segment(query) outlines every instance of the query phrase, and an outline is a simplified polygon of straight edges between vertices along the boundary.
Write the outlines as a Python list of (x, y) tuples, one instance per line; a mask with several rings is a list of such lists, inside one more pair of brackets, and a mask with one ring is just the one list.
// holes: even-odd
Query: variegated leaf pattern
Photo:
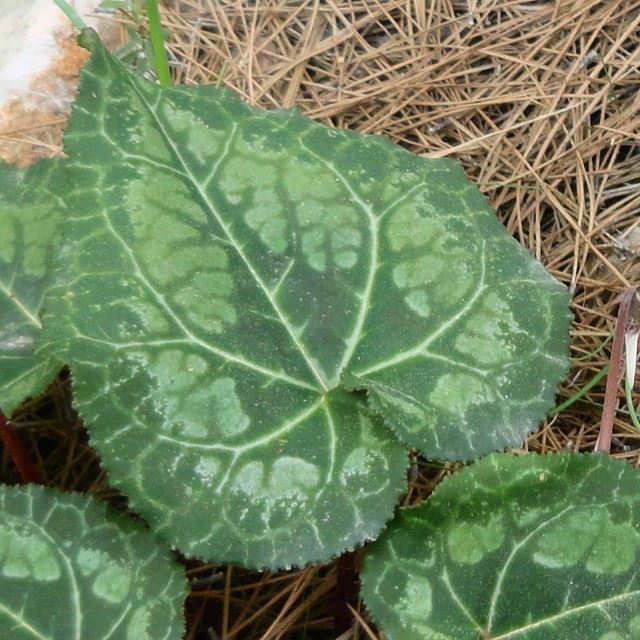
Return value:
[(366, 606), (389, 640), (550, 640), (629, 640), (640, 637), (640, 579), (637, 564), (640, 547), (640, 475), (629, 465), (600, 454), (565, 454), (515, 457), (496, 453), (443, 481), (429, 500), (417, 507), (403, 510), (377, 541), (367, 550), (362, 577), (362, 593)]
[(0, 410), (9, 415), (25, 398), (42, 392), (61, 366), (55, 360), (35, 355), (42, 326), (41, 308), (55, 252), (60, 240), (60, 229), (64, 205), (57, 193), (63, 192), (62, 175), (53, 161), (43, 161), (30, 169), (21, 169), (0, 163)]
[(324, 560), (378, 534), (403, 487), (406, 462), (402, 441), (433, 457), (465, 458), (520, 442), (548, 408), (567, 361), (567, 293), (506, 234), (477, 190), (451, 161), (425, 161), (380, 138), (324, 128), (292, 111), (265, 112), (245, 105), (233, 94), (215, 87), (158, 88), (124, 70), (91, 36), (85, 35), (95, 54), (85, 71), (65, 141), (70, 183), (66, 237), (59, 275), (47, 303), (48, 344), (72, 365), (77, 405), (90, 425), (92, 441), (116, 484), (154, 528), (187, 554), (257, 566), (289, 566)]
[(15, 640), (178, 640), (183, 637), (184, 625), (182, 607), (187, 591), (187, 582), (182, 569), (172, 557), (169, 549), (159, 546), (141, 525), (115, 512), (92, 497), (66, 493), (30, 484), (24, 487), (0, 486), (0, 638)]

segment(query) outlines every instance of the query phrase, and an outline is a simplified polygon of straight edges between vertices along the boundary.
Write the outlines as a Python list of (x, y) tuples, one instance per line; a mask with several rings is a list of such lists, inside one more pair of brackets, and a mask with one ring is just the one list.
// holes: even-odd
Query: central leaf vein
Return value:
[(355, 191), (344, 176), (334, 165), (312, 151), (301, 141), (301, 146), (311, 155), (323, 164), (326, 168), (332, 172), (345, 188), (353, 200), (365, 214), (369, 221), (370, 241), (370, 250), (369, 265), (365, 287), (361, 295), (358, 313), (351, 333), (345, 341), (346, 347), (340, 362), (337, 366), (334, 378), (329, 382), (333, 386), (337, 385), (338, 378), (348, 365), (352, 358), (356, 348), (362, 337), (364, 326), (371, 302), (371, 297), (379, 264), (378, 255), (379, 250), (378, 221), (371, 208)]
[[(171, 152), (181, 166), (202, 202), (221, 228), (256, 283), (273, 308), (282, 324), (312, 373), (323, 390), (328, 392), (329, 388), (326, 378), (319, 365), (306, 350), (289, 320), (282, 310), (245, 252), (242, 246), (222, 217), (206, 192), (203, 186), (193, 174), (179, 149), (162, 123), (153, 106), (148, 102), (131, 77), (127, 75), (127, 80), (154, 121)], [(235, 124), (227, 141), (226, 147), (212, 171), (213, 174), (231, 150), (231, 146), (238, 127)]]
[(519, 551), (537, 534), (542, 530), (560, 518), (570, 510), (575, 507), (569, 506), (559, 512), (554, 516), (543, 522), (526, 536), (514, 545), (497, 578), (491, 598), (487, 621), (487, 634), (491, 631), (499, 598), (502, 590), (502, 584), (512, 562)]

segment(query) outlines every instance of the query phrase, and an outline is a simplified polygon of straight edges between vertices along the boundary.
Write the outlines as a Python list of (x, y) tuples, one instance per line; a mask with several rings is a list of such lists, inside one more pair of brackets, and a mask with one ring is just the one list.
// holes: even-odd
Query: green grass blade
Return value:
[(153, 50), (154, 66), (160, 84), (164, 86), (171, 86), (172, 83), (167, 59), (157, 0), (147, 0), (146, 5), (151, 41)]
[(549, 417), (555, 416), (563, 411), (573, 404), (578, 400), (588, 393), (588, 391), (596, 385), (607, 373), (609, 369), (609, 365), (607, 365), (599, 372), (577, 392), (562, 403), (551, 410), (548, 414)]
[(633, 403), (632, 394), (632, 389), (628, 378), (625, 378), (625, 391), (626, 401), (630, 417), (632, 422), (638, 431), (640, 431), (640, 421), (637, 415), (636, 410)]
[(77, 29), (81, 30), (88, 28), (88, 26), (82, 19), (74, 9), (64, 0), (53, 0), (60, 9), (68, 18)]

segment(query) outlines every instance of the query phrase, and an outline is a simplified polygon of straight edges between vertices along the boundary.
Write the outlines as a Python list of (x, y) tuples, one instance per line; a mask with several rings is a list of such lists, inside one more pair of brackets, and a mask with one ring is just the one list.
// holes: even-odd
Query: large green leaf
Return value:
[(186, 553), (258, 566), (278, 566), (325, 559), (378, 533), (403, 486), (406, 458), (402, 447), (366, 408), (361, 394), (340, 389), (366, 389), (369, 404), (405, 442), (434, 457), (466, 458), (520, 442), (553, 403), (553, 389), (565, 369), (567, 345), (567, 293), (505, 233), (481, 195), (453, 162), (422, 160), (380, 138), (327, 129), (289, 110), (269, 113), (244, 105), (234, 94), (212, 87), (159, 88), (127, 72), (87, 33), (94, 55), (85, 71), (65, 141), (71, 190), (64, 195), (70, 210), (59, 277), (48, 301), (49, 342), (73, 367), (77, 406), (90, 424), (91, 438), (112, 478), (153, 526)]
[(139, 524), (112, 511), (104, 504), (89, 496), (62, 493), (34, 485), (23, 487), (0, 486), (0, 638), (10, 640), (177, 640), (183, 637), (184, 625), (182, 607), (187, 590), (184, 572), (171, 556), (169, 549), (162, 549)]
[(0, 163), (0, 410), (9, 415), (26, 397), (42, 392), (60, 367), (54, 360), (36, 356), (35, 351), (41, 328), (41, 307), (49, 277), (54, 254), (59, 241), (63, 207), (61, 200), (53, 193), (61, 187), (55, 183), (61, 175), (53, 161), (43, 161), (32, 168), (24, 170)]
[(390, 640), (508, 640), (618, 640), (640, 638), (640, 576), (636, 562), (640, 544), (640, 475), (627, 464), (602, 455), (565, 454), (543, 456), (531, 455), (519, 458), (497, 453), (443, 481), (432, 498), (420, 506), (402, 511), (389, 528), (367, 552), (362, 577), (362, 594), (368, 609)]

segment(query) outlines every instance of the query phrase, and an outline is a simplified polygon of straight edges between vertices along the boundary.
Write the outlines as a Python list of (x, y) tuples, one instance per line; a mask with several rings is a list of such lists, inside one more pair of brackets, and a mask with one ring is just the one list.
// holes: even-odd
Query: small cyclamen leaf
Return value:
[(187, 585), (183, 570), (171, 556), (169, 549), (161, 549), (148, 532), (132, 520), (114, 512), (106, 505), (89, 496), (66, 494), (39, 486), (29, 485), (25, 487), (0, 486), (0, 638), (15, 640), (176, 640), (183, 638), (184, 624), (182, 606), (187, 593)]
[(566, 453), (546, 456), (530, 455), (518, 458), (496, 453), (443, 481), (431, 499), (422, 505), (402, 511), (380, 538), (367, 550), (362, 577), (362, 596), (373, 618), (391, 640), (433, 639), (438, 640), (549, 640), (618, 640), (640, 637), (640, 577), (637, 570), (637, 556), (640, 549), (640, 474), (628, 465), (605, 456)]
[(404, 441), (433, 457), (464, 458), (520, 442), (549, 406), (567, 361), (567, 293), (505, 233), (481, 195), (452, 161), (420, 159), (380, 138), (324, 128), (292, 111), (265, 112), (245, 105), (235, 95), (214, 87), (158, 88), (129, 73), (86, 33), (95, 54), (84, 73), (65, 141), (71, 190), (65, 197), (70, 210), (59, 276), (47, 302), (47, 331), (52, 351), (64, 352), (73, 372), (77, 406), (88, 422), (92, 440), (114, 482), (158, 531), (187, 554), (270, 567), (324, 560), (379, 533), (403, 487), (406, 458), (402, 446), (367, 409), (360, 395), (340, 389), (366, 389), (369, 404)]
[(20, 169), (0, 163), (0, 410), (8, 415), (27, 397), (40, 393), (53, 378), (61, 366), (53, 360), (36, 356), (36, 349), (41, 329), (40, 311), (49, 277), (55, 251), (59, 242), (63, 205), (52, 191), (62, 186), (56, 183), (60, 175), (52, 161), (43, 161), (30, 169)]

